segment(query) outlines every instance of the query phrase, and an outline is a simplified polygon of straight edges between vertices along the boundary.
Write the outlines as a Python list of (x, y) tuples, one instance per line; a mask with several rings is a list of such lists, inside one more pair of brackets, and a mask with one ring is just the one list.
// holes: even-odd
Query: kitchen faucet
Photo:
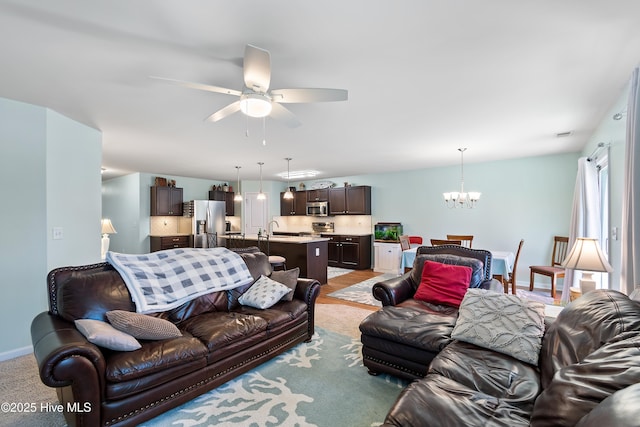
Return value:
[(279, 229), (279, 223), (275, 220), (271, 220), (268, 224), (267, 231), (271, 230), (270, 233), (270, 235), (273, 235), (273, 227), (270, 226), (273, 224), (275, 224)]

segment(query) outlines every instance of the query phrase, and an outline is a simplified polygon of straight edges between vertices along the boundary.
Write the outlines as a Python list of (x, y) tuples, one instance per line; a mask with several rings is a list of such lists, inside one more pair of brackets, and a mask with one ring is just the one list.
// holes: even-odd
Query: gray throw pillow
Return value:
[(270, 277), (271, 279), (283, 284), (293, 291), (288, 293), (281, 298), (282, 301), (292, 301), (294, 293), (297, 286), (297, 283), (300, 271), (300, 267), (296, 267), (296, 268), (284, 271), (273, 271)]
[(452, 332), (452, 338), (508, 355), (530, 364), (537, 365), (544, 331), (544, 304), (536, 301), (522, 299), (514, 295), (503, 294), (479, 289), (469, 289), (466, 294), (459, 308), (459, 316)]
[(243, 294), (242, 294), (238, 300), (240, 304), (260, 309), (264, 309), (269, 308), (275, 304), (286, 294), (292, 292), (288, 287), (263, 275)]
[(138, 339), (153, 340), (160, 340), (180, 337), (183, 335), (176, 326), (169, 321), (149, 315), (121, 310), (113, 310), (106, 313), (106, 316), (113, 327), (119, 330), (127, 333)]
[(74, 322), (78, 330), (86, 337), (88, 341), (98, 346), (117, 351), (131, 351), (141, 348), (141, 344), (132, 336), (115, 328), (107, 323), (102, 321), (91, 319), (77, 319)]

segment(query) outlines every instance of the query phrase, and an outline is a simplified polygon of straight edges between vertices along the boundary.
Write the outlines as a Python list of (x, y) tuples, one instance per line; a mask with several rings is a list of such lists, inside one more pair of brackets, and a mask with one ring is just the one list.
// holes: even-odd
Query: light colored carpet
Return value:
[(516, 295), (523, 299), (528, 299), (552, 305), (554, 304), (554, 299), (550, 296), (550, 292), (544, 292), (546, 293), (535, 291), (529, 291), (521, 289), (516, 289)]
[(327, 270), (327, 278), (330, 279), (350, 273), (354, 271), (355, 270), (342, 268), (337, 267), (333, 267), (329, 266)]
[(327, 294), (331, 297), (364, 304), (380, 307), (382, 306), (381, 302), (375, 299), (372, 293), (373, 284), (396, 277), (398, 275), (387, 273), (366, 280), (337, 291)]
[[(49, 403), (54, 405), (58, 404), (57, 396), (54, 389), (46, 386), (40, 381), (37, 365), (32, 354), (0, 362), (0, 402), (19, 403), (35, 403), (37, 410), (33, 412), (17, 411), (0, 413), (0, 427), (53, 427), (67, 425), (62, 414), (42, 411), (41, 404), (45, 406)], [(316, 326), (341, 335), (359, 342), (360, 335), (358, 327), (361, 321), (374, 311), (337, 304), (316, 304)], [(393, 398), (388, 402), (380, 403), (381, 409), (387, 411), (393, 402)], [(357, 372), (357, 376), (370, 377), (362, 366)], [(337, 391), (334, 387), (327, 385), (327, 389), (332, 389)], [(243, 425), (242, 421), (232, 425)]]

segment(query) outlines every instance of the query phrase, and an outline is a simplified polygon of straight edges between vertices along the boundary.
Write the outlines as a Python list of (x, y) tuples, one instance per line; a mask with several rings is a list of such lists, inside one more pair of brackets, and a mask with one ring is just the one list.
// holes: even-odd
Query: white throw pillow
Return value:
[(79, 331), (92, 343), (105, 348), (118, 351), (131, 351), (141, 348), (141, 344), (132, 336), (116, 329), (108, 323), (92, 319), (79, 319), (74, 322)]
[(530, 364), (537, 365), (544, 331), (544, 323), (545, 307), (543, 303), (520, 298), (514, 295), (503, 294), (479, 289), (469, 289), (465, 295), (459, 309), (459, 316), (452, 332), (452, 338), (508, 355)]
[(269, 308), (279, 301), (283, 296), (292, 291), (290, 288), (263, 275), (262, 274), (245, 293), (241, 295), (238, 301), (243, 305), (261, 309)]

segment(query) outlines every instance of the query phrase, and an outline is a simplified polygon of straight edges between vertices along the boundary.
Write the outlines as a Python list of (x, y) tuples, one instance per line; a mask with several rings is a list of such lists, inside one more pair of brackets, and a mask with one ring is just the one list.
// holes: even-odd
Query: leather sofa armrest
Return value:
[(76, 402), (80, 408), (95, 408), (85, 412), (65, 413), (68, 422), (70, 417), (75, 419), (75, 425), (100, 425), (99, 410), (103, 396), (105, 372), (105, 360), (99, 348), (90, 342), (76, 329), (74, 324), (48, 312), (43, 312), (35, 317), (31, 325), (31, 333), (34, 353), (38, 366), (40, 377), (44, 384), (51, 387), (62, 387), (69, 388), (70, 392), (64, 394), (65, 412), (67, 408), (66, 402)]
[(298, 278), (296, 289), (294, 293), (294, 299), (298, 299), (303, 301), (307, 304), (308, 324), (308, 334), (306, 342), (310, 342), (315, 332), (315, 303), (318, 296), (319, 296), (321, 285), (317, 279)]
[(416, 293), (410, 277), (412, 272), (406, 272), (404, 275), (374, 284), (372, 290), (374, 296), (377, 300), (381, 301), (383, 306), (396, 305), (412, 297)]

